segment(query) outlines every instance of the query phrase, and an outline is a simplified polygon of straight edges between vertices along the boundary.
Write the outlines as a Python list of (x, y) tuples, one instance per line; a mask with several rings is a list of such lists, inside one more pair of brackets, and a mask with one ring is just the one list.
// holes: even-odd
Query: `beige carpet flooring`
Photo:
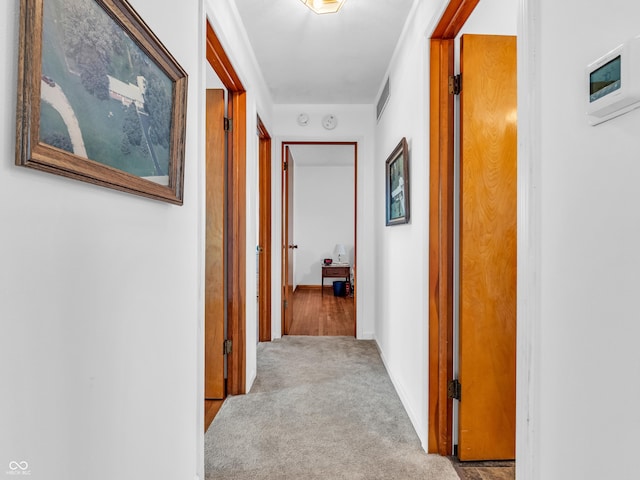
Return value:
[(258, 378), (249, 394), (228, 398), (205, 435), (205, 465), (206, 479), (245, 480), (269, 479), (288, 480), (383, 480), (459, 480), (448, 458), (425, 454), (381, 361), (375, 343), (347, 337), (286, 337), (273, 342), (258, 344)]

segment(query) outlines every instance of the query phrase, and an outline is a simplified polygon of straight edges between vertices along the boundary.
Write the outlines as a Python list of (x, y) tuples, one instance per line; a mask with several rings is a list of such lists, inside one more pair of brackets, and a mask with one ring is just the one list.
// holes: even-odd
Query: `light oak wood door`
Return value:
[(221, 399), (225, 398), (224, 355), (223, 345), (225, 338), (225, 255), (226, 221), (225, 217), (226, 207), (225, 201), (227, 192), (225, 178), (226, 151), (225, 142), (224, 117), (225, 107), (223, 90), (209, 89), (206, 96), (206, 196), (205, 271), (205, 399)]
[(504, 36), (464, 35), (461, 41), (461, 168), (460, 259), (460, 335), (459, 378), (461, 386), (461, 400), (459, 406), (459, 437), (458, 452), (460, 460), (494, 460), (515, 458), (516, 304), (516, 221), (517, 123), (516, 38)]
[(298, 247), (294, 243), (293, 235), (294, 231), (293, 226), (294, 204), (293, 200), (294, 196), (294, 162), (293, 157), (288, 146), (285, 149), (285, 163), (283, 167), (283, 222), (284, 228), (282, 252), (283, 264), (283, 334), (288, 334), (293, 318), (294, 260), (294, 250)]

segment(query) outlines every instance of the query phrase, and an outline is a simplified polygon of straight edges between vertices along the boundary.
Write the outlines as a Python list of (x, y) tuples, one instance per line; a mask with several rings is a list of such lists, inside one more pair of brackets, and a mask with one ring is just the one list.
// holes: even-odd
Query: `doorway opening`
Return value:
[(355, 305), (358, 291), (357, 284), (357, 142), (282, 142), (282, 300), (281, 319), (283, 335), (341, 335), (356, 336), (357, 319)]
[[(450, 0), (430, 40), (430, 143), (430, 199), (429, 362), (429, 452), (457, 456), (462, 460), (502, 460), (515, 458), (515, 352), (516, 202), (515, 197), (516, 173), (516, 132), (515, 39), (493, 35), (466, 35), (465, 50), (459, 55), (466, 61), (461, 82), (456, 75), (456, 42), (478, 4), (478, 0)], [(495, 153), (487, 153), (492, 147), (481, 148), (482, 153), (474, 155), (467, 133), (481, 137), (471, 118), (464, 115), (486, 94), (476, 89), (471, 76), (474, 51), (488, 52), (490, 48), (485, 46), (474, 50), (473, 45), (485, 40), (491, 45), (504, 41), (510, 46), (496, 48), (500, 51), (508, 50), (509, 73), (500, 72), (507, 81), (509, 91), (478, 107), (474, 116), (488, 123), (493, 122), (495, 99), (507, 96), (514, 102), (502, 119), (507, 119), (510, 137), (499, 141), (512, 142), (508, 147), (500, 147), (501, 155), (508, 150), (508, 162), (497, 167), (491, 174), (509, 175), (498, 180), (498, 186), (489, 195), (478, 186), (488, 184), (481, 174), (486, 170), (482, 159)], [(483, 387), (477, 383), (491, 384), (498, 369), (487, 369), (479, 380), (468, 370), (470, 363), (482, 364), (491, 351), (507, 352), (499, 372), (497, 402), (487, 401), (491, 405), (504, 402), (504, 411), (496, 416), (489, 405), (481, 407), (482, 415), (471, 408)], [(496, 295), (505, 301), (498, 307), (492, 298), (485, 302), (487, 285), (493, 286), (490, 270), (502, 262), (506, 265), (499, 277), (506, 291)], [(493, 73), (504, 65), (497, 54), (485, 67), (485, 74), (479, 75), (489, 83), (495, 80)], [(482, 255), (495, 247), (492, 261), (479, 278), (472, 270), (487, 261)], [(493, 425), (468, 425), (470, 420), (499, 417), (507, 421), (496, 420)], [(481, 243), (476, 237), (479, 231), (483, 238), (493, 244), (481, 254), (475, 247)], [(507, 207), (499, 212), (485, 202), (493, 202), (495, 193)], [(491, 219), (473, 217), (480, 211), (492, 211)], [(460, 127), (454, 122), (460, 93)], [(497, 347), (491, 343), (494, 336), (504, 342)], [(492, 445), (492, 449), (475, 448), (482, 443)], [(493, 228), (496, 217), (502, 223), (499, 229)], [(480, 327), (470, 332), (467, 326), (472, 323)], [(461, 144), (458, 164), (456, 157), (459, 140)], [(474, 167), (479, 175), (468, 176)], [(479, 361), (469, 362), (469, 354)], [(500, 236), (507, 231), (506, 241)], [(490, 322), (500, 317), (499, 324)]]
[(236, 395), (245, 393), (246, 387), (245, 345), (246, 337), (245, 299), (246, 281), (246, 226), (245, 222), (246, 202), (246, 97), (244, 88), (210, 23), (206, 24), (206, 55), (208, 63), (226, 91), (226, 96), (222, 90), (208, 92), (207, 99), (206, 157), (205, 298), (205, 343), (204, 347), (205, 367), (205, 431), (227, 394)]

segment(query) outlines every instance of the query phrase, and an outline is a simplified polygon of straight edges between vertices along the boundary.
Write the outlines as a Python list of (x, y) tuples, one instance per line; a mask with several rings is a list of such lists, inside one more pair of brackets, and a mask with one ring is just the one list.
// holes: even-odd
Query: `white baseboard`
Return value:
[(255, 371), (250, 372), (249, 376), (247, 380), (246, 388), (246, 392), (250, 392), (251, 389), (257, 377), (257, 370), (253, 370)]
[(387, 361), (377, 340), (374, 335), (373, 341), (374, 339), (384, 366), (407, 414), (418, 437), (425, 452), (428, 452), (428, 433), (424, 426), (419, 423), (418, 418), (414, 411), (409, 407), (408, 396), (395, 377), (390, 369)]

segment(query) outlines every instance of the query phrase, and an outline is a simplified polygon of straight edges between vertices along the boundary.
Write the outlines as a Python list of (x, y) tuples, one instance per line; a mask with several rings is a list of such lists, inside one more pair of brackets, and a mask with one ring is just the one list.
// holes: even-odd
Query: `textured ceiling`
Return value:
[(236, 4), (275, 104), (311, 103), (316, 104), (347, 104), (374, 103), (388, 65), (414, 0), (348, 0), (337, 14), (316, 15), (299, 0), (235, 0)]

